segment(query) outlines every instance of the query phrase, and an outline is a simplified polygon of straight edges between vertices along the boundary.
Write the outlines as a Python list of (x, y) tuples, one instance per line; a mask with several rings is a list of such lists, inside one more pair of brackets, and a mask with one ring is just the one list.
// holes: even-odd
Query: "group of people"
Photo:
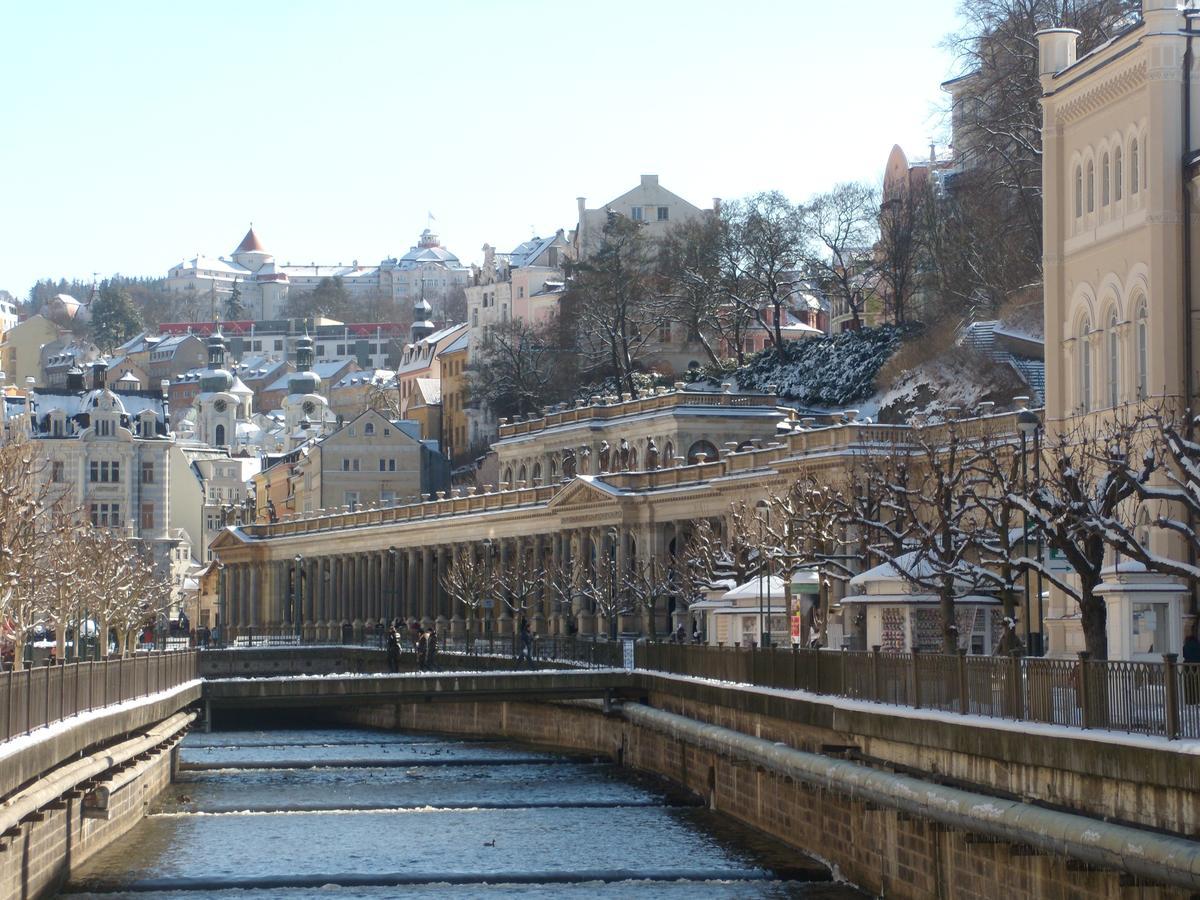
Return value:
[(389, 671), (393, 673), (399, 672), (399, 660), (402, 642), (408, 639), (417, 654), (419, 670), (432, 670), (436, 668), (437, 658), (437, 635), (433, 628), (423, 629), (418, 619), (414, 618), (410, 623), (399, 617), (392, 622), (386, 636), (386, 648)]

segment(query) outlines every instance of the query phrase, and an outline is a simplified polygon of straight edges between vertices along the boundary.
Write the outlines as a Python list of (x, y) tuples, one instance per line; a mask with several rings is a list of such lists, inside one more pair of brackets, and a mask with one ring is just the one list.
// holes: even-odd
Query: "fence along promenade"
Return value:
[[(636, 644), (635, 664), (638, 669), (906, 707), (1087, 729), (1107, 729), (1176, 739), (1200, 737), (1200, 664), (1180, 664), (1172, 653), (1159, 662), (1094, 661), (1081, 652), (1078, 659), (1010, 657), (783, 648), (752, 649), (644, 642)], [(41, 666), (0, 673), (0, 740), (7, 740), (86, 712), (167, 690), (198, 677), (198, 651), (158, 651), (125, 658)], [(571, 638), (544, 638), (533, 641), (530, 662), (585, 667), (622, 667), (622, 642)], [(531, 664), (521, 658), (522, 647), (509, 636), (446, 640), (438, 646), (439, 667), (469, 668), (472, 656), (508, 657), (516, 669)], [(267, 631), (229, 645), (228, 649), (299, 646), (309, 644), (294, 635)], [(381, 650), (377, 639), (345, 642)], [(413, 653), (409, 644), (401, 652)]]
[(889, 652), (775, 648), (753, 649), (649, 643), (637, 645), (636, 666), (647, 670), (901, 706), (1086, 729), (1106, 729), (1178, 739), (1200, 737), (1200, 664), (1179, 664), (1174, 653), (1165, 655), (1162, 662), (1097, 661), (1080, 652), (1078, 659), (1063, 659)]
[(8, 740), (87, 712), (143, 697), (179, 686), (197, 677), (197, 653), (193, 651), (138, 652), (131, 656), (92, 661), (38, 665), (0, 673), (0, 740)]

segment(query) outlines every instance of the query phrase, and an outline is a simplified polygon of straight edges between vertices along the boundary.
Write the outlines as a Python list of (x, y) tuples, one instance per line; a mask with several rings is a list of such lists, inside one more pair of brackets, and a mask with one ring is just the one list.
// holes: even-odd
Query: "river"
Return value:
[(651, 898), (845, 898), (862, 896), (848, 887), (800, 880), (813, 865), (802, 856), (674, 795), (662, 785), (601, 760), (561, 755), (504, 743), (391, 732), (342, 729), (194, 732), (183, 740), (179, 777), (131, 832), (91, 860), (61, 893), (72, 897), (260, 900), (313, 897), (376, 900), (392, 896), (444, 898), (646, 897)]

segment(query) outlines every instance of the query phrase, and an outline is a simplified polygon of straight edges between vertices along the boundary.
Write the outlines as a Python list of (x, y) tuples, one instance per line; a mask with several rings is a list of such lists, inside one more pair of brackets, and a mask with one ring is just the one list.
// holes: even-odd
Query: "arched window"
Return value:
[(551, 479), (557, 479), (558, 475), (558, 463), (557, 459), (552, 457), (549, 463), (549, 475)]
[(1113, 166), (1113, 199), (1118, 202), (1122, 200), (1123, 194), (1123, 153), (1121, 147), (1119, 146), (1114, 149)]
[(1091, 350), (1089, 342), (1091, 327), (1090, 319), (1085, 316), (1080, 324), (1078, 335), (1078, 388), (1079, 408), (1080, 412), (1088, 412), (1091, 408)]
[(214, 438), (214, 444), (219, 447), (226, 445), (226, 430), (224, 424), (218, 424), (215, 429)]
[(510, 487), (512, 486), (512, 480), (513, 472), (511, 466), (506, 468), (504, 480), (506, 484)]
[(1101, 180), (1101, 194), (1103, 206), (1108, 206), (1110, 202), (1110, 178), (1111, 170), (1109, 153), (1105, 152), (1102, 158)]
[(712, 462), (718, 458), (718, 452), (716, 446), (707, 440), (699, 440), (692, 444), (688, 452), (687, 461), (689, 465), (699, 463), (701, 454), (704, 456), (704, 461)]
[(1131, 193), (1136, 195), (1139, 191), (1140, 185), (1140, 162), (1139, 141), (1136, 136), (1131, 143), (1130, 152), (1130, 183)]
[(367, 422), (364, 427), (364, 435), (369, 436), (374, 435), (375, 431), (374, 423), (370, 422)]
[(1087, 194), (1087, 212), (1091, 213), (1095, 211), (1095, 169), (1093, 161), (1089, 161), (1087, 167), (1087, 182), (1086, 186)]
[(1139, 399), (1145, 399), (1148, 395), (1148, 312), (1146, 303), (1143, 298), (1138, 304), (1136, 316), (1135, 331), (1137, 359), (1137, 393)]
[(1077, 165), (1075, 169), (1075, 215), (1077, 219), (1083, 215), (1083, 194), (1082, 167)]
[(540, 484), (542, 477), (542, 470), (541, 463), (539, 461), (533, 465), (532, 472), (532, 478), (535, 485)]
[(523, 463), (519, 469), (518, 480), (520, 482), (527, 482), (527, 468)]
[(1141, 167), (1142, 179), (1142, 188), (1148, 188), (1148, 165), (1146, 164), (1149, 158), (1145, 140), (1139, 140), (1140, 147), (1143, 164)]
[(1106, 337), (1108, 354), (1107, 366), (1108, 370), (1107, 374), (1108, 380), (1108, 405), (1114, 409), (1119, 403), (1119, 340), (1117, 330), (1117, 317), (1115, 311), (1110, 315)]
[(673, 466), (675, 453), (674, 446), (672, 441), (666, 441), (663, 452), (664, 464), (665, 467)]
[(631, 446), (629, 454), (629, 470), (636, 471), (638, 467), (638, 456), (636, 448), (632, 447)]

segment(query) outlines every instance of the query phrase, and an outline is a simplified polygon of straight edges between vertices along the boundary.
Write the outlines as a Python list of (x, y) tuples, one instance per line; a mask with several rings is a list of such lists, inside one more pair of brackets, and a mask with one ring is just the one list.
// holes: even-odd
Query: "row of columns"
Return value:
[[(461, 636), (467, 628), (466, 610), (446, 593), (445, 578), (455, 554), (475, 553), (495, 566), (495, 595), (477, 614), (476, 630), (509, 634), (523, 614), (537, 634), (603, 633), (612, 627), (582, 587), (588, 579), (611, 578), (619, 591), (625, 588), (625, 576), (639, 563), (655, 557), (664, 567), (670, 565), (669, 542), (677, 531), (672, 524), (641, 526), (635, 531), (623, 526), (595, 526), (515, 538), (315, 556), (300, 555), (285, 561), (229, 563), (219, 566), (218, 623), (235, 637), (253, 630), (282, 632), (310, 640), (343, 640), (372, 634), (398, 618), (420, 621), (421, 626)], [(505, 603), (498, 574), (515, 559), (526, 559), (546, 574), (522, 609), (513, 609)], [(651, 624), (630, 613), (617, 624), (620, 631), (648, 631)], [(663, 601), (653, 628), (659, 634), (671, 627)]]

